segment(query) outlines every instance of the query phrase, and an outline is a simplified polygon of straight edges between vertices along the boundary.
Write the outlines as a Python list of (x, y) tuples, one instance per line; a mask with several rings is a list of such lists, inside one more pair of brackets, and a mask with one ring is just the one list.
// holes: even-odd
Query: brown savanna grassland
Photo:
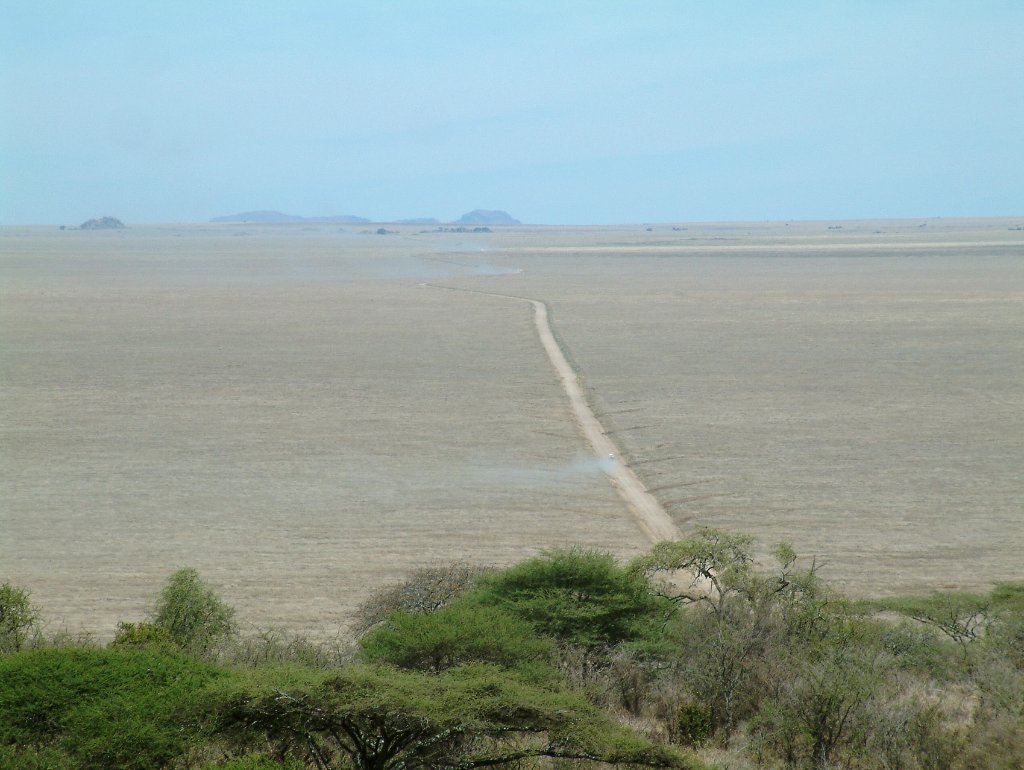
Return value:
[(577, 543), (632, 556), (648, 544), (588, 452), (534, 331), (531, 307), (522, 302), (422, 286), (423, 282), (542, 299), (596, 411), (628, 460), (685, 532), (699, 523), (750, 532), (764, 545), (784, 538), (820, 563), (823, 577), (852, 594), (914, 593), (934, 588), (986, 588), (995, 580), (1021, 579), (1024, 527), (1024, 237), (1023, 220), (994, 220), (497, 228), (493, 234), (436, 233), (405, 225), (383, 236), (330, 226), (153, 226), (106, 232), (0, 227), (0, 578), (27, 587), (50, 620), (108, 635), (119, 620), (137, 619), (172, 570), (194, 565), (248, 621), (330, 635), (370, 590), (423, 564), (459, 558), (503, 565), (548, 547)]

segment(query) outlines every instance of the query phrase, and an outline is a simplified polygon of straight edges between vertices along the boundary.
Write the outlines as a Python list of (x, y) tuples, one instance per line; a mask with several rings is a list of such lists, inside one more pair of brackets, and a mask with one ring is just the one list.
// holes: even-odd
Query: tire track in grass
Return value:
[(423, 287), (470, 293), (529, 303), (533, 306), (535, 328), (543, 348), (559, 379), (568, 399), (577, 425), (597, 457), (602, 460), (602, 468), (616, 490), (634, 516), (640, 528), (652, 543), (682, 538), (681, 532), (666, 511), (631, 468), (620, 460), (621, 452), (591, 408), (579, 384), (578, 378), (568, 361), (564, 351), (556, 339), (551, 326), (549, 310), (545, 302), (532, 298), (446, 286), (422, 282)]

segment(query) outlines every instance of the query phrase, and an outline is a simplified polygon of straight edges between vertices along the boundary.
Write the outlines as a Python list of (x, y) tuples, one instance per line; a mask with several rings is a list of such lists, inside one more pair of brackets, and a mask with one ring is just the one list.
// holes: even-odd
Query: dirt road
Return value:
[(597, 457), (609, 462), (602, 463), (602, 467), (616, 489), (635, 517), (639, 526), (652, 543), (681, 538), (681, 532), (660, 504), (630, 467), (621, 461), (619, 448), (609, 436), (589, 405), (573, 370), (552, 331), (547, 304), (542, 301), (530, 298), (464, 289), (424, 283), (426, 287), (473, 293), (531, 303), (535, 312), (535, 327), (543, 347), (562, 384), (578, 426)]

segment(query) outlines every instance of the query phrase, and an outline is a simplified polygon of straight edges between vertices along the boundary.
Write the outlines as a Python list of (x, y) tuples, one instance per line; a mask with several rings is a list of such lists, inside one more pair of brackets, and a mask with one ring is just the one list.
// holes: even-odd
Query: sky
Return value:
[(0, 28), (0, 224), (68, 223), (110, 214), (132, 223), (195, 222), (247, 210), (270, 209), (308, 216), (352, 214), (380, 221), (427, 216), (449, 221), (474, 208), (503, 209), (524, 222), (547, 224), (1024, 215), (1024, 2), (861, 0), (830, 2), (484, 1), (199, 0), (164, 2), (4, 0)]

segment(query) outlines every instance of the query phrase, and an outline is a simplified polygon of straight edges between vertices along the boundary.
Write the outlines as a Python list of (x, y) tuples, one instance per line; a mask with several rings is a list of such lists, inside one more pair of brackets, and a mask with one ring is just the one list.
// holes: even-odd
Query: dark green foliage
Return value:
[(141, 650), (37, 649), (0, 658), (0, 744), (21, 749), (37, 748), (65, 752), (80, 768), (159, 768), (182, 751), (198, 728), (187, 714), (198, 693), (218, 675), (208, 667), (184, 657)]
[(415, 769), (449, 770), (508, 765), (533, 757), (557, 757), (614, 763), (677, 767), (692, 767), (676, 752), (648, 743), (614, 723), (597, 708), (574, 693), (536, 686), (494, 666), (468, 665), (433, 674), (374, 666), (353, 666), (330, 674), (288, 669), (258, 671), (243, 684), (231, 686), (214, 699), (213, 708), (219, 729), (244, 746), (265, 741), (285, 752), (304, 757), (309, 765), (322, 769), (352, 767), (362, 770)]
[(16, 652), (23, 647), (38, 623), (39, 612), (31, 602), (29, 592), (10, 583), (5, 582), (0, 585), (0, 653)]
[(212, 589), (203, 582), (195, 569), (187, 568), (174, 573), (163, 590), (152, 614), (152, 624), (165, 629), (180, 648), (194, 654), (201, 655), (206, 653), (218, 642), (235, 632), (234, 609), (223, 602)]
[(678, 707), (671, 734), (674, 742), (692, 746), (699, 746), (705, 744), (710, 738), (713, 731), (712, 715), (710, 707), (704, 704), (685, 702)]
[(561, 642), (593, 650), (640, 639), (655, 633), (672, 609), (671, 603), (653, 593), (646, 579), (617, 565), (611, 554), (577, 549), (553, 551), (513, 566), (497, 574), (482, 579), (474, 596), (482, 603), (495, 605), (532, 624), (538, 632)]
[(369, 633), (360, 643), (361, 657), (368, 662), (387, 663), (403, 668), (437, 672), (466, 663), (491, 663), (507, 668), (521, 667), (525, 665), (550, 663), (554, 656), (553, 644), (538, 637), (528, 623), (500, 609), (465, 601), (459, 601), (429, 614), (394, 613), (386, 624)]

